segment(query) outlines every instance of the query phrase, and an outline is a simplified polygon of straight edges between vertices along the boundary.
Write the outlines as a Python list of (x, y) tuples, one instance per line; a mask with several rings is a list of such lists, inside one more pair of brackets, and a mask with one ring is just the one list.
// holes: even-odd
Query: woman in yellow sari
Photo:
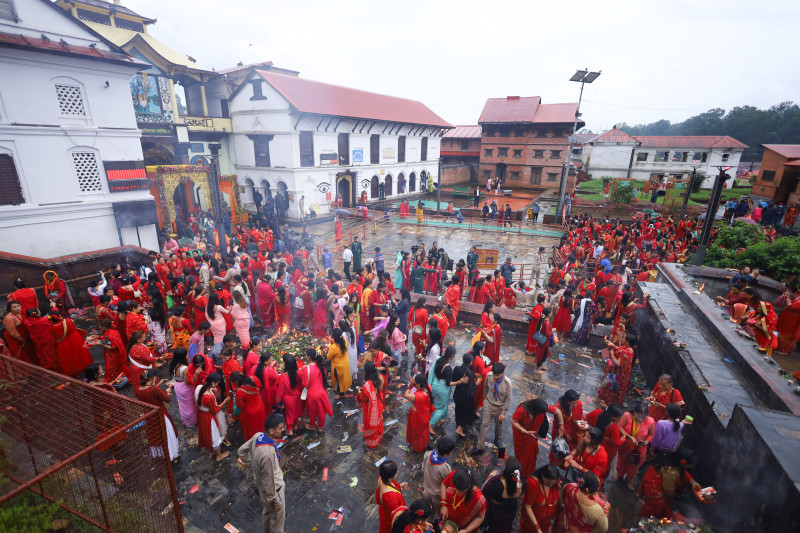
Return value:
[(331, 373), (335, 380), (335, 385), (332, 387), (336, 392), (333, 399), (338, 399), (350, 389), (352, 381), (351, 378), (350, 365), (347, 350), (347, 343), (340, 328), (335, 328), (332, 333), (333, 342), (330, 346), (328, 352), (327, 357), (331, 362)]
[(415, 213), (418, 224), (422, 224), (423, 220), (423, 215), (424, 213), (422, 201), (421, 201), (417, 204)]

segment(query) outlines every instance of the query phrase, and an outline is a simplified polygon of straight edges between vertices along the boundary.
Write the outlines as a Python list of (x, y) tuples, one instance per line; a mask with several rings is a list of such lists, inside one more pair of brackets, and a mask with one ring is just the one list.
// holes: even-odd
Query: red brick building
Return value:
[[(573, 123), (577, 109), (577, 103), (543, 104), (540, 97), (526, 97), (510, 96), (505, 98), (494, 98), (487, 100), (479, 120), (482, 130), (480, 157), (480, 180), (484, 185), (487, 178), (500, 177), (505, 186), (540, 186), (557, 189), (567, 158), (568, 138), (573, 132)], [(578, 120), (578, 129), (584, 125), (584, 121)]]
[(475, 125), (458, 126), (446, 132), (442, 137), (440, 155), (442, 163), (442, 184), (449, 185), (457, 184), (478, 183), (480, 157), (481, 151), (481, 126)]
[(765, 150), (756, 181), (752, 190), (752, 196), (768, 200), (772, 200), (777, 203), (789, 204), (800, 203), (800, 149), (800, 145), (770, 145), (764, 144)]

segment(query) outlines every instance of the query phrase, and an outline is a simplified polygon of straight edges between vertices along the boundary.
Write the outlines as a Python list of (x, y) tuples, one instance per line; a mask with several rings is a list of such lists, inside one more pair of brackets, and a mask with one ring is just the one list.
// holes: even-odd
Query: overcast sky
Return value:
[(580, 85), (568, 81), (576, 69), (602, 70), (602, 75), (585, 89), (581, 111), (588, 127), (599, 133), (619, 122), (643, 123), (665, 118), (675, 122), (717, 106), (727, 110), (740, 104), (767, 107), (786, 100), (797, 100), (800, 72), (793, 58), (797, 52), (796, 25), (800, 17), (800, 2), (790, 0), (610, 1), (487, 1), (281, 0), (122, 0), (122, 4), (143, 15), (159, 19), (148, 31), (175, 50), (196, 58), (198, 66), (218, 69), (270, 59), (275, 65), (299, 71), (300, 77), (419, 100), (454, 125), (476, 123), (487, 97), (541, 96), (543, 103), (574, 102), (578, 99)]

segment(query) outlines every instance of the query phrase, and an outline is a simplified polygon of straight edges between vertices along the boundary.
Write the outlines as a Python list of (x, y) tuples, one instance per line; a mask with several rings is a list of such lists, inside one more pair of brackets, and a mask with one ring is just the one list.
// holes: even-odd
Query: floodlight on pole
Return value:
[(569, 137), (569, 145), (566, 165), (560, 181), (555, 218), (558, 219), (562, 212), (566, 187), (570, 170), (572, 151), (573, 139), (577, 129), (577, 123), (580, 116), (580, 108), (584, 86), (587, 83), (591, 83), (598, 78), (602, 71), (593, 72), (585, 69), (583, 70), (577, 70), (574, 75), (570, 78), (570, 81), (581, 83), (581, 87), (579, 99), (575, 115), (572, 133)]

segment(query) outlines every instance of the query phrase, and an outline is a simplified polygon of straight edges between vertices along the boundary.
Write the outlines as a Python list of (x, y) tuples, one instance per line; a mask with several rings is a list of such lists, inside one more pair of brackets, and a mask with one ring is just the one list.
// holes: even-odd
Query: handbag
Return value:
[(637, 450), (636, 450), (629, 455), (627, 459), (628, 464), (635, 466), (639, 466), (638, 465), (641, 460), (641, 453)]
[(566, 469), (565, 479), (566, 483), (578, 483), (583, 477), (581, 473), (579, 472), (577, 468), (571, 466)]
[(294, 301), (294, 305), (295, 309), (304, 309), (304, 304), (303, 300), (301, 296), (297, 296)]
[(474, 346), (475, 343), (480, 341), (481, 339), (482, 334), (480, 328), (477, 333), (472, 337), (471, 341), (471, 345)]
[(537, 331), (532, 336), (533, 340), (540, 345), (545, 345), (548, 339), (540, 330), (542, 323), (543, 318), (540, 318), (539, 322), (537, 326)]
[(545, 416), (543, 421), (538, 430), (538, 434), (539, 438), (546, 438), (548, 434), (549, 428), (549, 421), (546, 416)]
[[(307, 386), (305, 387), (304, 387), (301, 393), (300, 398), (301, 400), (305, 400), (307, 399), (308, 391), (308, 386)], [(306, 366), (308, 372), (307, 372), (309, 380), (310, 382), (310, 366)]]
[(414, 325), (416, 326), (413, 326), (412, 331), (413, 334), (419, 335), (423, 334), (424, 331), (422, 326), (418, 325)]

